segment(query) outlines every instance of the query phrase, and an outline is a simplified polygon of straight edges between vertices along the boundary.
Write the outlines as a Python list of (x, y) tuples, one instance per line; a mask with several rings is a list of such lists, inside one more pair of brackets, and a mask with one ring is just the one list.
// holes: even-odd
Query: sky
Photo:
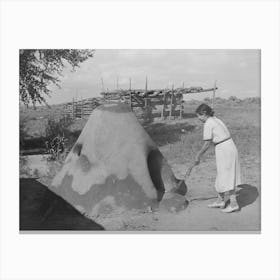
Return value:
[[(54, 86), (49, 87), (52, 91), (51, 98), (46, 99), (49, 104), (57, 104), (72, 101), (73, 98), (77, 99), (81, 99), (99, 96), (102, 89), (102, 78), (105, 89), (113, 90), (117, 88), (117, 79), (119, 88), (125, 89), (129, 89), (129, 80), (131, 77), (132, 88), (145, 88), (145, 81), (147, 76), (148, 82), (148, 89), (162, 89), (168, 87), (180, 87), (184, 84), (185, 87), (197, 86), (205, 88), (213, 87), (216, 79), (218, 89), (216, 93), (217, 97), (227, 98), (231, 96), (242, 98), (260, 96), (260, 50), (206, 50), (164, 49), (146, 49), (108, 50), (96, 50), (94, 56), (83, 63), (74, 72), (67, 66), (61, 79), (61, 89)], [(212, 96), (211, 92), (207, 93), (193, 94), (185, 97), (192, 99), (200, 99)]]

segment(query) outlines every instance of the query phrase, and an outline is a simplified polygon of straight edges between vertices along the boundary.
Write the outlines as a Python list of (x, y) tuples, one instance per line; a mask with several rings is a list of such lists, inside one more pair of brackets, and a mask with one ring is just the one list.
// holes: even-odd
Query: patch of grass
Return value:
[[(260, 106), (257, 104), (251, 104), (241, 107), (235, 107), (217, 106), (215, 109), (217, 117), (221, 118), (227, 125), (231, 133), (233, 139), (238, 149), (241, 160), (245, 160), (249, 158), (257, 163), (260, 162), (260, 138), (261, 134), (260, 127)], [(195, 155), (203, 145), (202, 135), (203, 133), (203, 124), (196, 119), (187, 119), (185, 124), (194, 126), (194, 129), (185, 133), (181, 133), (179, 129), (171, 132), (179, 134), (172, 137), (178, 139), (172, 143), (167, 143), (159, 147), (161, 151), (171, 164), (188, 164), (193, 160)], [(202, 161), (214, 160), (214, 148), (210, 148), (204, 156)], [(155, 138), (153, 134), (150, 136), (159, 144), (164, 140), (164, 133), (162, 134), (158, 132)], [(196, 108), (195, 106), (189, 106), (185, 109), (189, 112), (194, 112)]]

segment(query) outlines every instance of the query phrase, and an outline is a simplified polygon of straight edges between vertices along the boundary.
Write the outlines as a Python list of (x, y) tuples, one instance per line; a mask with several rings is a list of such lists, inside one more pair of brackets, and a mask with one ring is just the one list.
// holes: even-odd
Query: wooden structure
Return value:
[(101, 104), (101, 99), (99, 98), (89, 98), (91, 99), (86, 99), (78, 101), (75, 101), (73, 98), (72, 102), (71, 102), (64, 104), (63, 109), (64, 114), (73, 118), (80, 118), (89, 116), (95, 108)]
[[(160, 111), (160, 115), (163, 120), (168, 116), (170, 120), (177, 114), (181, 119), (183, 116), (184, 104), (183, 96), (187, 94), (192, 94), (206, 92), (213, 92), (212, 106), (214, 106), (215, 93), (217, 89), (216, 82), (213, 88), (191, 87), (187, 88), (183, 87), (174, 89), (174, 85), (171, 89), (166, 89), (148, 90), (147, 81), (146, 77), (146, 82), (145, 89), (131, 89), (131, 79), (130, 82), (129, 90), (118, 89), (113, 91), (100, 92), (102, 97), (96, 98), (91, 98), (78, 101), (74, 101), (64, 104), (64, 113), (74, 118), (81, 118), (89, 116), (96, 107), (109, 101), (120, 101), (128, 104), (132, 109), (139, 107), (143, 110), (143, 115), (144, 119), (151, 120), (152, 118), (152, 111), (156, 109)], [(161, 109), (157, 107), (161, 105)]]
[[(108, 92), (101, 92), (101, 94), (105, 100), (117, 100), (119, 99), (129, 104), (132, 110), (135, 108), (140, 107), (144, 110), (144, 114), (148, 119), (151, 112), (153, 108), (154, 110), (157, 106), (161, 106), (161, 118), (164, 119), (167, 115), (171, 119), (177, 114), (174, 114), (178, 111), (179, 118), (182, 118), (184, 109), (183, 102), (184, 104), (183, 96), (186, 94), (192, 94), (206, 92), (213, 92), (212, 106), (214, 106), (215, 91), (217, 90), (216, 82), (213, 88), (208, 88), (204, 89), (201, 87), (196, 87), (184, 88), (184, 86), (181, 88), (174, 89), (172, 85), (172, 89), (168, 89), (148, 90), (147, 87), (147, 80), (145, 90), (117, 90)], [(131, 88), (131, 81), (130, 86)]]

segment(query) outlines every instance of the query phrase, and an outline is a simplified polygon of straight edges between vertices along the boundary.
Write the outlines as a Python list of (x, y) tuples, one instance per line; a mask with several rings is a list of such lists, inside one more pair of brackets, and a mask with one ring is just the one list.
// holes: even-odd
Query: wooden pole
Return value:
[(144, 120), (147, 121), (148, 119), (148, 108), (147, 110), (148, 105), (148, 101), (146, 97), (144, 99), (145, 104), (144, 105)]
[(145, 121), (149, 120), (148, 119), (148, 106), (147, 91), (147, 77), (146, 75), (145, 82), (145, 87), (144, 102), (145, 102), (144, 107), (145, 117)]
[[(148, 120), (150, 121), (152, 118), (152, 112), (151, 99), (148, 97), (147, 98), (147, 110)], [(145, 91), (145, 95), (148, 96), (147, 92), (148, 92), (148, 77), (146, 76)]]
[(83, 109), (84, 102), (82, 98), (82, 97), (81, 95), (81, 100), (80, 104), (81, 108), (81, 118), (83, 118), (84, 108)]
[(132, 92), (130, 90), (130, 108), (133, 112), (132, 99)]
[(132, 99), (131, 84), (131, 78), (129, 78), (129, 92), (130, 104), (130, 108), (133, 112)]
[(183, 94), (180, 99), (180, 114), (179, 118), (182, 119), (183, 112), (184, 108), (183, 103)]
[(74, 120), (75, 116), (75, 106), (74, 99), (73, 97), (72, 104), (72, 117)]
[(144, 98), (145, 104), (145, 108), (147, 108), (148, 103), (147, 98)]
[(166, 99), (166, 92), (164, 92), (163, 98), (163, 102), (161, 114), (161, 119), (163, 120), (165, 117), (165, 113)]
[(213, 91), (212, 102), (212, 109), (214, 109), (214, 105), (215, 97), (216, 87), (217, 81), (215, 80)]
[[(184, 98), (182, 97), (184, 96), (183, 93), (180, 99), (180, 114), (179, 118), (182, 119), (183, 115), (184, 105), (183, 107), (183, 102)], [(183, 81), (182, 88), (183, 90), (184, 88), (184, 83)]]
[(117, 75), (117, 91), (119, 88), (119, 77)]
[(174, 85), (172, 85), (172, 89), (171, 93), (170, 104), (169, 119), (170, 121), (172, 117), (172, 113), (173, 101), (173, 95)]

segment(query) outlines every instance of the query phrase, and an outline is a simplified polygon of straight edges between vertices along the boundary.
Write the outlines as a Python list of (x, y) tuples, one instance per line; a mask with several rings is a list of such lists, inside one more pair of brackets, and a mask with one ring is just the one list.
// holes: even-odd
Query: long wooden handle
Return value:
[(195, 165), (192, 165), (187, 171), (185, 175), (185, 179), (190, 176), (192, 170)]

